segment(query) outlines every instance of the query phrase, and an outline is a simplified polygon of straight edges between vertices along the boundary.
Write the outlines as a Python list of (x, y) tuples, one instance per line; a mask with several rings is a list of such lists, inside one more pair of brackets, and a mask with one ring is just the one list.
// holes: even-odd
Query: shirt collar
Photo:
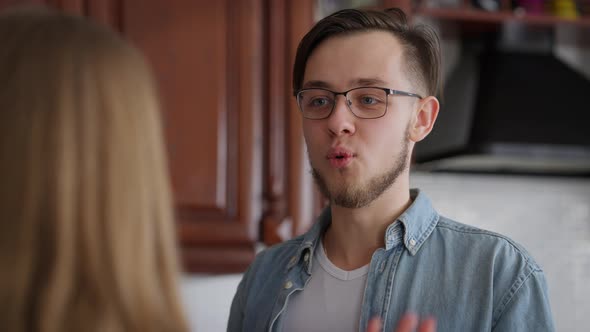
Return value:
[(402, 241), (404, 245), (412, 255), (416, 254), (437, 225), (439, 218), (438, 214), (432, 205), (430, 199), (418, 189), (411, 189), (410, 196), (413, 202), (397, 219), (404, 226), (402, 231), (396, 231), (396, 225), (400, 225), (398, 222), (394, 222), (387, 228), (385, 236), (386, 250), (390, 250), (393, 246), (388, 246), (388, 238), (391, 234), (393, 238), (397, 238)]
[(306, 263), (306, 272), (311, 275), (313, 256), (314, 251), (321, 239), (322, 235), (331, 223), (331, 209), (327, 206), (321, 213), (312, 226), (310, 230), (303, 235), (303, 242), (299, 247), (297, 252), (287, 266), (288, 271), (298, 263), (302, 261)]
[[(438, 223), (439, 216), (433, 207), (429, 198), (418, 189), (410, 189), (410, 196), (412, 200), (412, 204), (395, 220), (387, 227), (385, 234), (385, 249), (389, 250), (395, 247), (402, 242), (411, 255), (415, 255), (432, 232)], [(289, 263), (286, 269), (290, 269), (303, 259), (307, 264), (307, 272), (311, 275), (311, 266), (313, 253), (318, 244), (322, 235), (331, 222), (331, 210), (327, 206), (322, 212), (312, 227), (303, 237), (303, 241), (299, 248), (297, 253)]]

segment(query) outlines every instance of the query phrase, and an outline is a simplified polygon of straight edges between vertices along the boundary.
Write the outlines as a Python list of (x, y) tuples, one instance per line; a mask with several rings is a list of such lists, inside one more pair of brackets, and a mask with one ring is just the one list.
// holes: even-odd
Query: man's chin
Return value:
[(361, 182), (359, 178), (354, 176), (337, 174), (330, 174), (332, 176), (322, 177), (325, 182), (329, 192), (333, 195), (355, 188), (359, 187)]

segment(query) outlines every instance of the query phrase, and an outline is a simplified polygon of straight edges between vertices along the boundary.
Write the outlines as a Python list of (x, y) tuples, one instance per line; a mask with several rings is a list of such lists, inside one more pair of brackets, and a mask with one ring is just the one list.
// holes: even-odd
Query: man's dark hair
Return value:
[(320, 20), (303, 38), (298, 47), (293, 70), (293, 83), (294, 95), (302, 86), (307, 60), (316, 47), (328, 38), (361, 32), (374, 31), (384, 31), (389, 32), (397, 38), (404, 50), (402, 58), (407, 68), (406, 73), (409, 78), (417, 81), (417, 88), (421, 89), (420, 93), (437, 96), (440, 86), (440, 77), (441, 57), (440, 44), (437, 34), (430, 28), (424, 25), (410, 26), (403, 11), (396, 8), (392, 8), (382, 11), (363, 9), (345, 9), (334, 13)]

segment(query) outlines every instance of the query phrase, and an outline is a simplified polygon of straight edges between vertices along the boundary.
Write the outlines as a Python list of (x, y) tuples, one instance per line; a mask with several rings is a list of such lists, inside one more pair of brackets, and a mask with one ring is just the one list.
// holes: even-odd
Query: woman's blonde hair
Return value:
[(3, 13), (0, 18), (0, 327), (4, 331), (185, 331), (186, 327), (181, 308), (177, 286), (179, 275), (167, 170), (154, 81), (142, 55), (111, 31), (83, 19), (44, 9), (21, 9)]

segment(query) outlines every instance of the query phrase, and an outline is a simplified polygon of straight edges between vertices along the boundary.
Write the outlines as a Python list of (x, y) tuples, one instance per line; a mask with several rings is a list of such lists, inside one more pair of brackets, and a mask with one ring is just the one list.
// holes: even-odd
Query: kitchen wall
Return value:
[(232, 299), (241, 278), (241, 274), (228, 274), (226, 275), (188, 275), (183, 278), (181, 289), (187, 315), (192, 331), (205, 332), (221, 332), (226, 330), (230, 307)]
[[(440, 213), (458, 221), (501, 233), (524, 245), (545, 271), (549, 286), (550, 298), (558, 332), (569, 332), (580, 331), (590, 324), (590, 259), (590, 178), (571, 178), (486, 175), (413, 173), (411, 186), (421, 188), (431, 199)], [(218, 276), (194, 275), (184, 277), (182, 289), (188, 315), (194, 330), (212, 332), (225, 331), (230, 304), (241, 275), (224, 275)]]

